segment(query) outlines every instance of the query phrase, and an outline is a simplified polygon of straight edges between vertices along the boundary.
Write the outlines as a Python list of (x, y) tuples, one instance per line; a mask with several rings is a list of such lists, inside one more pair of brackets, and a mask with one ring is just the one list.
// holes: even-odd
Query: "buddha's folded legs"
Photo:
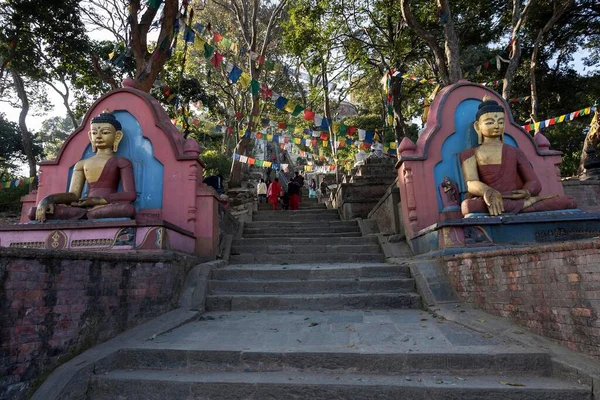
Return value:
[[(90, 209), (89, 208), (73, 207), (62, 205), (57, 205), (53, 214), (46, 214), (47, 220), (64, 220), (89, 219), (114, 218), (134, 218), (136, 214), (135, 206), (132, 204), (110, 204)], [(28, 214), (29, 220), (35, 220), (37, 207), (32, 207)]]
[[(504, 213), (525, 213), (543, 211), (552, 211), (577, 208), (575, 201), (571, 198), (567, 196), (555, 196), (555, 197), (544, 199), (524, 208), (524, 200), (519, 200), (503, 199)], [(487, 206), (482, 198), (465, 199), (461, 204), (461, 210), (464, 215), (471, 213), (489, 213)]]
[[(46, 220), (74, 220), (84, 218), (88, 210), (84, 208), (71, 207), (63, 205), (57, 205), (55, 208), (54, 213), (50, 214), (46, 214)], [(37, 207), (32, 207), (29, 212), (28, 216), (30, 220), (35, 220)]]
[(110, 204), (97, 207), (87, 210), (87, 219), (113, 218), (134, 218), (136, 214), (135, 206), (132, 204), (115, 203), (117, 204)]
[(520, 212), (525, 213), (543, 211), (553, 211), (558, 210), (573, 209), (577, 208), (575, 201), (571, 197), (565, 196), (556, 196), (551, 198), (545, 199), (535, 203), (525, 208)]

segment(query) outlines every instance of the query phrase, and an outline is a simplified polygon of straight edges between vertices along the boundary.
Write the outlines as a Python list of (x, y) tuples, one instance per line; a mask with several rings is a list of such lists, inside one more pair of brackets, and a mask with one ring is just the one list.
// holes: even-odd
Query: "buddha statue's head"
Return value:
[(474, 128), (478, 136), (478, 143), (481, 145), (485, 138), (489, 138), (491, 139), (499, 137), (502, 142), (504, 142), (504, 129), (505, 111), (503, 107), (489, 97), (485, 96), (482, 100), (482, 104), (479, 104), (475, 122), (474, 123)]
[(96, 152), (100, 149), (109, 149), (113, 152), (117, 152), (119, 144), (123, 138), (122, 126), (113, 114), (108, 110), (104, 110), (99, 116), (92, 118), (91, 124), (91, 128), (88, 134), (92, 147), (93, 152)]

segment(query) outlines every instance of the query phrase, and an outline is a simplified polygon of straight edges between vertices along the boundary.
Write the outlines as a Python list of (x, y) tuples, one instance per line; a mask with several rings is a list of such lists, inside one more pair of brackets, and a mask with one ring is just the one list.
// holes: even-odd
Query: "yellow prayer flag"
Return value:
[(297, 144), (301, 144), (301, 139), (299, 138), (294, 138), (294, 143)]
[(305, 167), (305, 171), (312, 171), (313, 169), (313, 167), (312, 166), (306, 165)]
[(538, 131), (540, 127), (540, 122), (536, 122), (534, 125), (535, 132), (536, 131)]
[(565, 121), (566, 115), (560, 115), (562, 116), (558, 117), (557, 122), (560, 123)]
[(108, 54), (109, 58), (110, 59), (112, 60), (115, 55), (115, 52), (114, 51)]
[(267, 168), (272, 166), (272, 162), (268, 161), (264, 161), (263, 164), (264, 167), (268, 167)]
[(290, 113), (292, 113), (293, 112), (296, 106), (296, 103), (292, 101), (288, 101), (286, 104), (284, 110)]
[(246, 88), (250, 85), (252, 77), (246, 72), (242, 72), (242, 73), (238, 81), (238, 84), (242, 86), (241, 87), (245, 89)]
[(332, 121), (332, 127), (333, 131), (335, 134), (339, 134), (340, 128), (340, 122), (338, 122), (334, 121), (333, 123)]
[(586, 109), (585, 107), (585, 113), (584, 111), (585, 115), (592, 113), (591, 112), (591, 107), (587, 107)]
[(236, 42), (232, 42), (231, 47), (230, 45), (230, 50), (235, 53), (237, 54), (238, 52), (238, 43)]
[(197, 33), (195, 36), (194, 43), (194, 47), (199, 51), (204, 52), (204, 48), (205, 40), (201, 38)]
[(273, 134), (268, 134), (267, 136), (267, 140), (270, 141), (274, 140), (273, 139)]
[(299, 134), (303, 133), (303, 128), (300, 126), (296, 126), (294, 129), (294, 133)]
[(329, 145), (328, 140), (323, 140), (322, 142), (322, 146), (326, 148)]
[(395, 142), (390, 142), (390, 148), (392, 149), (396, 149), (397, 147), (397, 142), (393, 141)]

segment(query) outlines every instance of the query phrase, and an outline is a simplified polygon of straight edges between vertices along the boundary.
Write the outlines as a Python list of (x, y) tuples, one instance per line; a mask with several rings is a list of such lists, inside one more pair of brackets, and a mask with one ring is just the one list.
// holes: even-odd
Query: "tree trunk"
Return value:
[(409, 0), (400, 0), (400, 4), (403, 18), (406, 23), (415, 33), (419, 37), (424, 41), (425, 41), (433, 53), (435, 62), (438, 69), (441, 82), (444, 86), (450, 85), (453, 82), (449, 73), (444, 55), (444, 51), (439, 44), (436, 37), (421, 26), (417, 21), (410, 9), (410, 5)]
[[(19, 125), (22, 137), (22, 141), (24, 152), (28, 161), (29, 171), (29, 177), (35, 177), (37, 172), (35, 156), (33, 152), (32, 137), (26, 125), (26, 119), (29, 109), (29, 102), (23, 81), (19, 74), (13, 70), (10, 71), (20, 100), (22, 104), (21, 111), (19, 117)], [(30, 191), (36, 189), (37, 185), (34, 181), (30, 185)]]
[(161, 28), (157, 42), (157, 47), (151, 55), (148, 51), (147, 37), (150, 26), (156, 14), (157, 10), (148, 7), (138, 22), (138, 14), (140, 6), (139, 0), (130, 2), (130, 21), (131, 27), (130, 31), (131, 45), (136, 65), (136, 72), (135, 87), (141, 91), (149, 92), (167, 60), (168, 52), (171, 47), (173, 39), (173, 30), (174, 22), (178, 12), (179, 6), (179, 0), (165, 0), (163, 8), (163, 15), (161, 21)]
[(535, 73), (538, 59), (539, 49), (545, 36), (556, 23), (573, 4), (575, 0), (568, 0), (557, 7), (555, 3), (553, 14), (544, 27), (538, 32), (531, 58), (529, 74), (530, 76), (531, 98), (531, 118), (534, 123), (538, 121), (538, 111), (539, 105), (536, 81)]
[(437, 0), (438, 7), (441, 11), (442, 25), (443, 23), (445, 42), (445, 52), (447, 63), (449, 79), (451, 83), (455, 83), (462, 79), (462, 71), (460, 63), (460, 47), (459, 40), (456, 34), (454, 24), (449, 5), (448, 0)]
[(400, 74), (391, 77), (391, 82), (390, 89), (392, 96), (393, 122), (393, 128), (396, 140), (399, 144), (403, 138), (407, 136), (406, 128), (404, 119), (401, 108), (402, 104), (402, 95), (401, 97), (402, 89), (403, 79)]
[(521, 51), (521, 46), (518, 37), (518, 33), (526, 20), (529, 9), (534, 0), (529, 0), (521, 13), (520, 8), (522, 0), (513, 0), (512, 23), (511, 46), (512, 53), (503, 82), (503, 86), (502, 95), (505, 100), (509, 100), (511, 93), (514, 75), (520, 63)]

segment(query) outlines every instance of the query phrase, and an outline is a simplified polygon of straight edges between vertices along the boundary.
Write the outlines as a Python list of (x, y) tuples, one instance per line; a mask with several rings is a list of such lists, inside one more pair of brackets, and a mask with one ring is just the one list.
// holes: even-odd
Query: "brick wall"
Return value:
[(178, 298), (187, 273), (196, 262), (195, 258), (172, 254), (140, 255), (127, 255), (19, 249), (0, 249), (0, 398), (24, 399), (29, 388), (41, 376), (75, 355), (97, 343), (110, 339), (119, 333), (176, 307)]
[(577, 179), (563, 180), (563, 186), (566, 195), (571, 196), (575, 201), (581, 210), (589, 212), (600, 212), (600, 181), (580, 181)]
[(509, 249), (465, 254), (443, 258), (443, 263), (449, 279), (461, 298), (472, 306), (509, 319), (541, 335), (554, 340), (573, 349), (598, 357), (600, 356), (600, 239), (568, 242), (518, 249)]

